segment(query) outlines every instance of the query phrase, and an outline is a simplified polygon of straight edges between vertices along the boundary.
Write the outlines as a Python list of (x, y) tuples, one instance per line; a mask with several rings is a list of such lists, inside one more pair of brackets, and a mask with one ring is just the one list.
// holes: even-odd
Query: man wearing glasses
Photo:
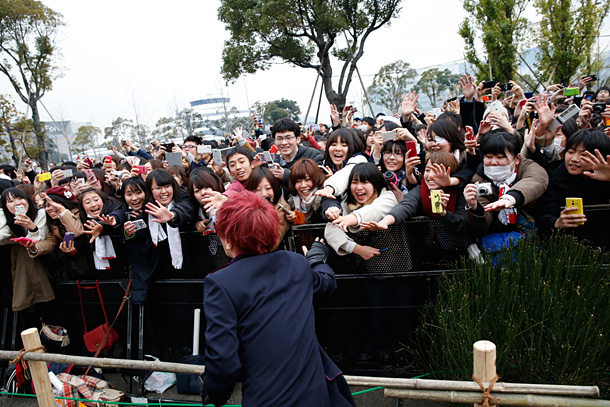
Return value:
[(275, 163), (271, 171), (275, 177), (282, 181), (282, 188), (288, 191), (288, 182), (290, 173), (290, 169), (295, 162), (300, 159), (309, 158), (313, 159), (318, 164), (322, 164), (324, 155), (323, 151), (312, 148), (299, 145), (300, 134), (301, 134), (299, 125), (294, 121), (287, 118), (276, 121), (272, 128), (272, 135), (279, 154), (276, 155)]

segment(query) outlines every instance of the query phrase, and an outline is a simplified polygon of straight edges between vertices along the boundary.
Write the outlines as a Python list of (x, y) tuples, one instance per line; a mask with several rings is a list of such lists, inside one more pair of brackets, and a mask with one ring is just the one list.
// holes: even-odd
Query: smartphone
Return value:
[(134, 172), (138, 173), (139, 174), (147, 174), (149, 168), (144, 165), (140, 166), (139, 164), (138, 166), (134, 166)]
[(534, 96), (534, 92), (524, 92), (524, 97), (527, 99), (529, 99), (533, 97)]
[(524, 99), (520, 101), (518, 105), (521, 108), (525, 107), (523, 106), (529, 101), (526, 99)]
[(505, 92), (512, 89), (513, 86), (512, 83), (506, 83), (502, 84), (499, 84), (499, 87), (502, 92)]
[(212, 151), (214, 163), (216, 165), (222, 165), (223, 160), (222, 159), (222, 155), (220, 150), (216, 149), (212, 150)]
[(67, 232), (64, 234), (63, 241), (66, 247), (69, 243), (74, 241), (75, 234), (72, 232)]
[(563, 89), (563, 96), (575, 96), (579, 95), (579, 88), (577, 87), (569, 87), (571, 88), (567, 88)]
[(472, 127), (470, 126), (465, 126), (466, 131), (465, 136), (466, 139), (469, 140), (475, 140), (476, 136)]
[(490, 113), (503, 113), (503, 109), (504, 110), (502, 102), (498, 101), (493, 101), (489, 106)]
[(84, 160), (84, 161), (90, 168), (93, 164), (92, 160), (88, 157), (87, 156)]
[(210, 145), (198, 145), (197, 148), (197, 153), (200, 154), (209, 154), (213, 151), (212, 150)]
[(113, 159), (109, 156), (105, 156), (103, 161), (104, 161), (105, 164), (110, 164), (112, 160)]
[(381, 135), (384, 141), (384, 142), (395, 139), (396, 135), (396, 132), (394, 131), (387, 131), (385, 132), (380, 132)]
[(17, 205), (14, 207), (15, 211), (15, 215), (24, 216), (26, 216), (26, 210), (24, 205)]
[(407, 154), (407, 158), (410, 158), (417, 157), (417, 149), (416, 142), (412, 141), (408, 141), (406, 142)]
[(293, 212), (291, 211), (282, 204), (280, 203), (278, 203), (279, 207), (283, 210), (288, 214), (290, 214)]
[(131, 222), (136, 227), (136, 231), (139, 230), (147, 228), (147, 225), (144, 220), (140, 219), (137, 219)]
[(174, 143), (165, 143), (160, 145), (163, 146), (165, 148), (166, 152), (172, 152), (173, 146), (174, 148)]
[(267, 151), (264, 151), (263, 154), (264, 161), (266, 162), (269, 167), (273, 167), (274, 161), (271, 155), (272, 154)]
[(92, 169), (87, 169), (85, 170), (86, 178), (89, 179), (94, 179), (95, 177), (95, 175)]
[(112, 146), (117, 147), (119, 146), (119, 142), (117, 138), (115, 136), (112, 140)]
[(10, 240), (19, 243), (23, 242), (28, 243), (37, 243), (35, 240), (27, 238), (28, 237), (19, 237), (17, 238), (13, 238)]
[(267, 135), (265, 134), (261, 134), (258, 138), (260, 139), (258, 140), (262, 140), (261, 141), (266, 139), (267, 137)]
[(432, 213), (442, 213), (444, 209), (443, 208), (441, 201), (442, 201), (442, 196), (441, 198), (442, 191), (440, 190), (431, 190), (430, 193), (432, 209)]
[(483, 89), (490, 89), (494, 87), (497, 82), (492, 80), (493, 81), (484, 81), (483, 84)]
[(595, 75), (590, 75), (587, 77), (591, 78), (591, 82), (596, 81), (597, 81), (597, 76)]
[(167, 162), (169, 166), (178, 165), (176, 166), (181, 166), (182, 164), (182, 153), (180, 152), (167, 152), (169, 153), (165, 153), (165, 159)]
[(318, 167), (322, 169), (325, 173), (329, 175), (333, 175), (331, 171), (329, 169), (322, 165), (318, 165)]
[[(582, 198), (566, 198), (566, 208), (570, 208), (574, 207), (579, 209), (577, 210), (569, 213), (572, 214), (576, 214), (580, 215), (584, 214)], [(584, 221), (578, 224), (583, 226)]]
[(85, 178), (77, 178), (76, 181), (77, 179), (77, 184), (79, 185), (83, 185), (83, 187), (86, 183), (86, 182)]
[(38, 175), (38, 181), (41, 182), (49, 180), (53, 179), (52, 178), (51, 174), (47, 172), (45, 172)]
[(73, 172), (72, 169), (65, 169), (67, 170), (62, 170), (64, 177), (65, 178), (71, 178), (73, 176)]

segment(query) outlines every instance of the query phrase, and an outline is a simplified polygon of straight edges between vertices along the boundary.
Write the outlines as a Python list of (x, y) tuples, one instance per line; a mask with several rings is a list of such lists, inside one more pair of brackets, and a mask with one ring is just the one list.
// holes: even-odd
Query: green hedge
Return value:
[(434, 378), (470, 381), (472, 372), (472, 344), (479, 340), (490, 340), (497, 345), (497, 370), (502, 381), (512, 382), (584, 385), (597, 385), (607, 395), (610, 376), (610, 285), (609, 254), (582, 244), (567, 235), (555, 235), (543, 242), (535, 238), (520, 241), (514, 250), (503, 252), (495, 257), (486, 257), (484, 264), (469, 262), (464, 266), (470, 271), (445, 275), (439, 283), (439, 295), (424, 309), (423, 322), (416, 335), (417, 340), (413, 349), (424, 370), (435, 373)]

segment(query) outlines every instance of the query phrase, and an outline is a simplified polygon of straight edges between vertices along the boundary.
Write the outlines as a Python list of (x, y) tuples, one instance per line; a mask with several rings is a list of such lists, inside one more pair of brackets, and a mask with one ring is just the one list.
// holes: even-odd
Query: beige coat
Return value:
[[(12, 307), (13, 311), (22, 311), (38, 303), (42, 303), (52, 301), (55, 297), (46, 271), (41, 260), (30, 258), (27, 249), (19, 244), (14, 244), (11, 253), (11, 271), (13, 283), (13, 292)], [(29, 232), (26, 237), (36, 240), (40, 242), (44, 240), (47, 234), (46, 217), (46, 212), (41, 208), (34, 223), (39, 227), (35, 233)]]
[[(51, 253), (60, 244), (63, 239), (64, 233), (59, 227), (50, 224), (49, 231), (44, 240), (38, 242), (37, 247), (38, 252), (36, 254), (28, 253), (32, 258)], [(78, 208), (73, 213), (66, 209), (59, 215), (59, 219), (66, 232), (71, 232), (75, 233), (75, 239), (83, 234), (83, 226), (78, 213)]]

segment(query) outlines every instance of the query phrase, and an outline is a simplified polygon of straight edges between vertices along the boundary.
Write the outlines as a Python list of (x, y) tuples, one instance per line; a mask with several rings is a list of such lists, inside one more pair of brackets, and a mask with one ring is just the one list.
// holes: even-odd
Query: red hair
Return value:
[(242, 193), (232, 195), (230, 199), (222, 205), (217, 214), (216, 232), (219, 237), (228, 242), (235, 248), (236, 254), (263, 254), (272, 250), (278, 242), (280, 226), (276, 210), (273, 205), (262, 197), (252, 192), (246, 191)]

